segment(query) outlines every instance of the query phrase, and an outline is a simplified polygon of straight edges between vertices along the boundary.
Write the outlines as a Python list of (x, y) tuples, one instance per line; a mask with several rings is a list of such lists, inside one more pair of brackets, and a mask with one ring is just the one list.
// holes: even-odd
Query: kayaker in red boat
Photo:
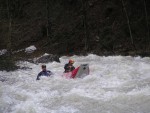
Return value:
[(73, 66), (74, 62), (73, 60), (69, 60), (69, 61), (66, 65), (65, 63), (64, 70), (65, 68), (65, 73), (67, 73), (72, 71), (76, 68)]

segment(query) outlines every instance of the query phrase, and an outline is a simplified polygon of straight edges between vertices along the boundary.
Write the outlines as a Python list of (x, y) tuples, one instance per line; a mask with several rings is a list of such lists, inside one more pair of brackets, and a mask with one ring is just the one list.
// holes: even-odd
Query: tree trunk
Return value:
[[(148, 40), (148, 45), (150, 45), (150, 34), (149, 27), (148, 16), (146, 4), (146, 0), (144, 0), (144, 5), (145, 11), (146, 21), (148, 33), (147, 36), (148, 34), (148, 38), (149, 42)], [(148, 49), (149, 49), (149, 48), (148, 47)]]
[(82, 4), (82, 10), (83, 12), (82, 17), (84, 29), (84, 34), (85, 38), (84, 36), (85, 44), (85, 51), (88, 51), (89, 47), (88, 41), (89, 41), (88, 37), (89, 39), (88, 32), (87, 20), (86, 7), (86, 0), (81, 0)]
[(123, 7), (126, 17), (129, 31), (130, 35), (131, 43), (133, 46), (135, 50), (136, 50), (136, 49), (133, 38), (131, 28), (129, 17), (127, 13), (127, 12), (124, 1), (122, 0), (121, 0)]
[(49, 11), (49, 0), (46, 0), (46, 14), (47, 18), (46, 16), (47, 20), (47, 26), (46, 24), (47, 33), (47, 37), (49, 41), (50, 44), (51, 41), (51, 37), (52, 39), (51, 34), (52, 36), (51, 31), (51, 25)]
[(7, 10), (8, 14), (7, 12), (8, 16), (8, 21), (9, 19), (8, 26), (8, 35), (7, 46), (8, 54), (11, 54), (11, 44), (12, 46), (11, 41), (12, 34), (11, 36), (12, 32), (12, 18), (10, 10), (10, 3), (9, 5), (10, 2), (11, 1), (7, 0)]

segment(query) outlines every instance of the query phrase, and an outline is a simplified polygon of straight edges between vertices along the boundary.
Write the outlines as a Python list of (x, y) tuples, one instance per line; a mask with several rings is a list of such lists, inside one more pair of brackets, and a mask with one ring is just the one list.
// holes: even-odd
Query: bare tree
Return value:
[(8, 29), (8, 34), (7, 47), (8, 53), (11, 54), (11, 45), (13, 44), (11, 44), (12, 30), (12, 15), (10, 9), (10, 2), (11, 1), (7, 0), (7, 8), (8, 20), (9, 22), (8, 23), (8, 27), (9, 31)]
[(51, 29), (51, 23), (50, 18), (50, 14), (49, 10), (50, 12), (49, 5), (50, 5), (49, 0), (46, 0), (46, 16), (47, 22), (46, 26), (47, 32), (47, 37), (49, 41), (50, 44), (51, 41), (52, 35), (51, 32), (52, 34)]
[(134, 42), (132, 33), (131, 28), (129, 17), (127, 12), (126, 7), (124, 1), (125, 0), (121, 0), (123, 7), (126, 17), (129, 31), (130, 35), (131, 43), (136, 51), (136, 48)]
[(88, 43), (89, 39), (88, 32), (87, 19), (87, 14), (86, 7), (87, 5), (86, 0), (81, 0), (82, 5), (82, 9), (83, 13), (82, 16), (84, 29), (84, 33), (85, 39), (84, 37), (85, 43), (85, 50), (87, 51), (89, 48), (89, 44)]
[[(147, 28), (148, 32), (147, 36), (148, 34), (148, 39), (150, 39), (150, 33), (149, 28), (148, 15), (147, 11), (146, 0), (142, 0), (144, 1), (144, 5), (146, 18)], [(150, 43), (150, 42), (149, 41), (149, 43)]]

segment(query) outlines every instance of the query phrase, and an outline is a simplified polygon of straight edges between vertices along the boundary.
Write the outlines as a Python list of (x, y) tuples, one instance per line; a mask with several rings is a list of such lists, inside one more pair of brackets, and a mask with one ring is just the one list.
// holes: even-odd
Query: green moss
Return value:
[(8, 56), (0, 56), (0, 70), (3, 71), (4, 70), (9, 71), (13, 71), (17, 69), (18, 69), (18, 65), (17, 67), (14, 60), (12, 60), (14, 59)]

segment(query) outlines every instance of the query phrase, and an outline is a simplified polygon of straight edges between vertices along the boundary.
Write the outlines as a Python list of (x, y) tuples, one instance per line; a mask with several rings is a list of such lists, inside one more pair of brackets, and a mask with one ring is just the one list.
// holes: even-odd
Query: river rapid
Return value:
[[(64, 56), (60, 58), (61, 63), (54, 62), (46, 64), (48, 70), (53, 71), (54, 75), (48, 78), (43, 76), (40, 81), (36, 81), (36, 76), (41, 70), (41, 64), (34, 64), (27, 62), (21, 61), (17, 64), (23, 67), (28, 67), (29, 69), (22, 70), (20, 69), (14, 72), (10, 72), (0, 71), (0, 113), (150, 113), (150, 58), (148, 57), (143, 58), (139, 57), (123, 56), (114, 56), (102, 57), (91, 54), (87, 56), (74, 56), (70, 57)], [(73, 59), (75, 62), (74, 66), (77, 67), (81, 64), (89, 64), (90, 71), (90, 75), (83, 78), (67, 79), (62, 77), (64, 64), (68, 62), (69, 59)]]

